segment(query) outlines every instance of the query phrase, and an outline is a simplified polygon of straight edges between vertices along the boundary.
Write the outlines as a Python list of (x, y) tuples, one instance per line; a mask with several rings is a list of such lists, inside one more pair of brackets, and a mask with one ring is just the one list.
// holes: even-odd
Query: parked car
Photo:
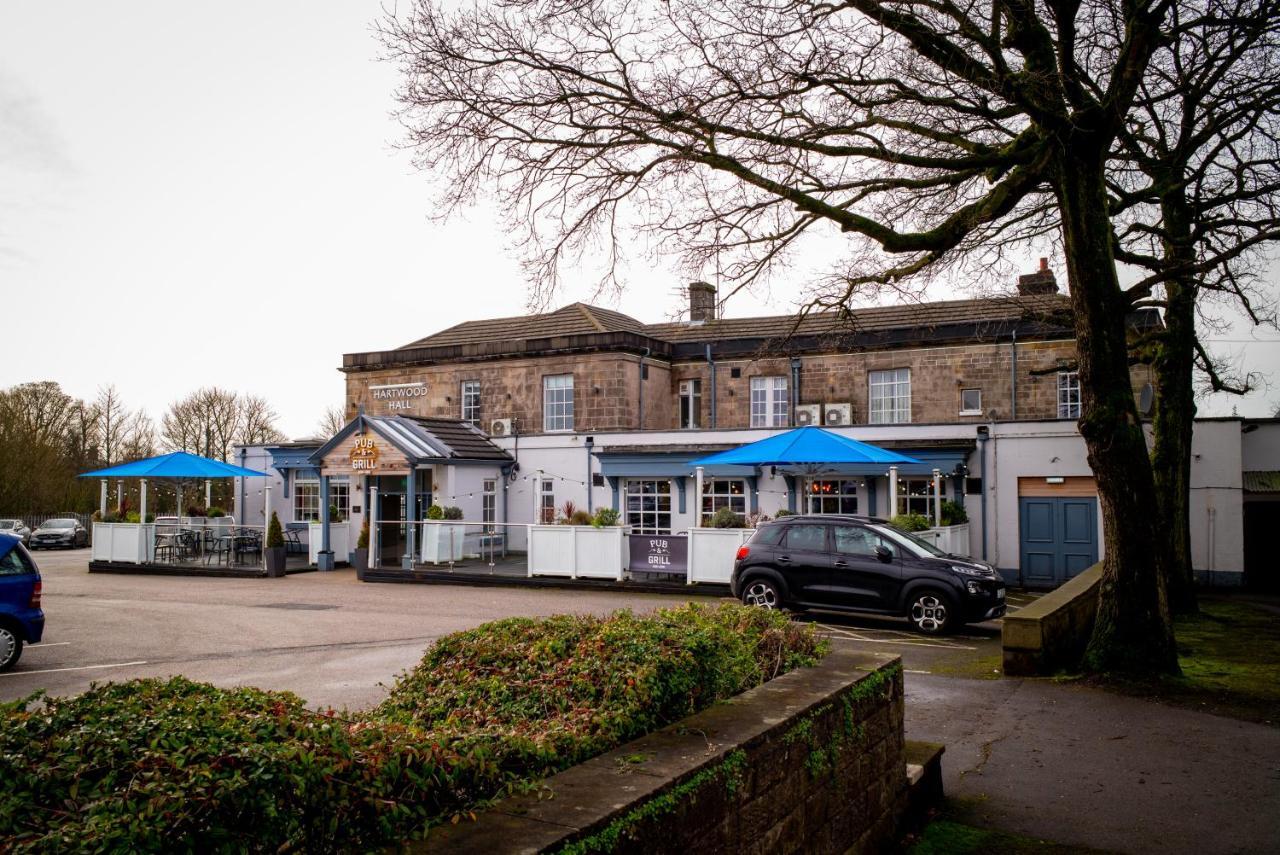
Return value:
[(77, 520), (73, 518), (54, 518), (43, 523), (32, 533), (29, 545), (31, 549), (60, 547), (65, 548), (72, 548), (86, 546), (88, 542), (88, 533), (84, 526)]
[(37, 643), (41, 640), (45, 619), (41, 606), (42, 583), (36, 564), (18, 536), (0, 533), (0, 672), (9, 670), (19, 661), (25, 644)]
[(746, 604), (772, 608), (818, 609), (906, 616), (916, 630), (926, 634), (942, 634), (962, 624), (998, 618), (1006, 612), (1005, 585), (996, 570), (989, 564), (944, 553), (931, 544), (895, 528), (884, 520), (862, 516), (798, 515), (763, 524), (737, 554), (730, 585), (734, 595)]
[(11, 534), (20, 537), (24, 545), (29, 544), (32, 532), (22, 519), (0, 519), (0, 533)]

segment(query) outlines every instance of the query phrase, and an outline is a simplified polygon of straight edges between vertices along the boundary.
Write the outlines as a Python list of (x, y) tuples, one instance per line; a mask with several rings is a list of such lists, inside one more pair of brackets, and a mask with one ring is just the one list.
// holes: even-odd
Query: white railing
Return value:
[(629, 563), (629, 527), (613, 527), (597, 528), (589, 526), (531, 525), (529, 529), (529, 539), (527, 572), (529, 576), (552, 576), (574, 578), (598, 578), (621, 581)]
[(914, 533), (915, 536), (928, 541), (944, 552), (965, 557), (971, 556), (969, 530), (969, 523), (965, 523), (956, 525), (936, 527)]
[(95, 561), (109, 561), (123, 563), (143, 564), (152, 563), (154, 556), (155, 534), (156, 525), (152, 524), (128, 523), (93, 523), (91, 559)]
[[(351, 534), (351, 522), (330, 522), (330, 539), (329, 548), (332, 553), (335, 562), (344, 563), (348, 562), (356, 541)], [(308, 538), (307, 543), (309, 564), (318, 564), (318, 554), (322, 547), (322, 523), (315, 521), (311, 521), (308, 526)]]
[(689, 531), (687, 583), (706, 583), (729, 584), (738, 549), (754, 535), (755, 529), (737, 529), (693, 528)]

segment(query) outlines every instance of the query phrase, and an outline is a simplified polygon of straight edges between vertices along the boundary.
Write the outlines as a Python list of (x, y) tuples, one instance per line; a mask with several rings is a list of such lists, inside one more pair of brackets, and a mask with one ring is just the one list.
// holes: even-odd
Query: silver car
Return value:
[(21, 538), (24, 546), (29, 545), (32, 532), (23, 520), (10, 518), (8, 519), (0, 519), (0, 532), (14, 535)]

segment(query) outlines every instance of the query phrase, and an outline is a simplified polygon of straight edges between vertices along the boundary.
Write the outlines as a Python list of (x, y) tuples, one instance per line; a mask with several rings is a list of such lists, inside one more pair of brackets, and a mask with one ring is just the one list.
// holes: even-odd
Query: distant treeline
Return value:
[[(157, 424), (145, 411), (128, 407), (114, 386), (103, 387), (93, 401), (83, 401), (65, 393), (57, 382), (43, 380), (0, 390), (0, 515), (91, 511), (99, 506), (99, 484), (96, 480), (76, 478), (77, 474), (171, 451), (181, 450), (227, 460), (234, 445), (281, 441), (284, 437), (275, 426), (277, 416), (263, 399), (210, 387), (199, 389), (170, 405)], [(203, 484), (192, 483), (184, 488), (184, 504), (203, 505)], [(226, 483), (216, 483), (215, 503), (225, 506), (231, 490)], [(160, 500), (178, 485), (149, 484), (149, 492)], [(136, 508), (137, 482), (124, 485), (132, 507)], [(116, 503), (115, 484), (111, 484), (113, 507)]]

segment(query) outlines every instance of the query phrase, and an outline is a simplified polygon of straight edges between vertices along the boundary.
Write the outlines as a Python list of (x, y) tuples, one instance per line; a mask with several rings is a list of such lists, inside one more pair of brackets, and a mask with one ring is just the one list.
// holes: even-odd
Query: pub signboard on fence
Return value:
[(659, 573), (677, 575), (686, 575), (688, 566), (688, 535), (641, 535), (633, 534), (629, 536), (630, 554), (629, 570), (634, 573)]

